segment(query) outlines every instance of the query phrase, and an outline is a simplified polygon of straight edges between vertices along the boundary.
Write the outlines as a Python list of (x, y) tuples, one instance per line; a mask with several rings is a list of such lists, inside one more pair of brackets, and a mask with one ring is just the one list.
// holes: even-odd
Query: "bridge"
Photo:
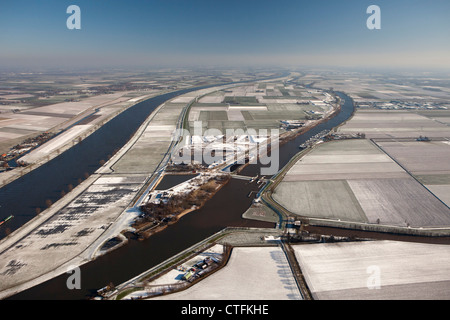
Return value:
[(263, 177), (259, 177), (258, 179), (258, 175), (253, 177), (241, 175), (235, 174), (231, 174), (231, 177), (235, 179), (244, 180), (252, 182), (256, 181), (261, 182), (265, 182), (266, 180), (267, 179)]
[(231, 177), (235, 179), (244, 180), (251, 181), (253, 182), (257, 177), (258, 176), (254, 177), (244, 176), (243, 175), (231, 174)]

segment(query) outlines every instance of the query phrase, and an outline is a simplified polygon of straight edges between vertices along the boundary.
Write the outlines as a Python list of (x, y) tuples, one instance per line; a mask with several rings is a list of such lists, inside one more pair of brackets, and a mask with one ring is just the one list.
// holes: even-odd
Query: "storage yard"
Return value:
[[(86, 262), (98, 253), (97, 251), (104, 241), (118, 234), (127, 227), (127, 219), (133, 219), (133, 214), (124, 217), (124, 221), (119, 220), (120, 216), (142, 184), (141, 180), (137, 180), (132, 177), (117, 177), (113, 180), (103, 179), (97, 175), (93, 175), (60, 201), (56, 203), (30, 223), (0, 243), (0, 250), (2, 257), (0, 264), (0, 296), (19, 290), (22, 284), (26, 287), (34, 283), (36, 284), (51, 278), (70, 269), (69, 265), (77, 265)], [(117, 229), (111, 227), (115, 222)], [(17, 267), (11, 268), (12, 262)]]

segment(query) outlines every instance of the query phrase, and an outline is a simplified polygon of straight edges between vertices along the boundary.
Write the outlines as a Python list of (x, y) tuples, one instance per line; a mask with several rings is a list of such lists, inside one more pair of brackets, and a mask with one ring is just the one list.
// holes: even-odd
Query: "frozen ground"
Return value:
[(66, 144), (70, 142), (75, 141), (77, 136), (84, 131), (93, 126), (91, 125), (78, 125), (69, 129), (60, 135), (52, 139), (34, 151), (20, 158), (20, 160), (29, 163), (34, 163), (41, 160)]
[(389, 141), (377, 141), (376, 143), (385, 150), (388, 154), (405, 168), (429, 190), (448, 206), (450, 205), (450, 145), (448, 140), (424, 142), (412, 141), (398, 141), (393, 140)]
[(74, 119), (85, 112), (94, 108), (99, 108), (109, 104), (116, 103), (128, 100), (128, 98), (122, 97), (129, 92), (120, 92), (118, 93), (97, 96), (88, 98), (78, 102), (65, 102), (21, 111), (20, 113), (10, 113), (3, 115), (0, 124), (0, 142), (6, 143), (8, 139), (25, 137), (31, 134), (39, 135), (39, 132), (46, 131), (58, 126), (62, 127), (72, 119)]
[[(38, 167), (44, 163), (52, 159), (83, 139), (103, 125), (107, 121), (129, 106), (135, 104), (135, 99), (130, 99), (126, 96), (127, 92), (94, 97), (85, 100), (82, 104), (86, 109), (81, 109), (80, 102), (66, 103), (70, 105), (67, 110), (64, 109), (65, 105), (57, 104), (34, 109), (27, 114), (14, 114), (14, 116), (22, 117), (26, 122), (20, 125), (30, 129), (8, 126), (8, 121), (0, 121), (0, 148), (4, 147), (9, 149), (12, 145), (22, 142), (24, 138), (37, 136), (42, 131), (51, 131), (57, 133), (61, 130), (68, 129), (57, 136), (34, 149), (19, 159), (33, 165), (24, 168), (20, 167), (10, 171), (4, 172), (0, 175), (0, 185), (6, 184)], [(79, 113), (72, 115), (63, 115), (54, 113), (62, 108), (67, 112), (71, 110)], [(2, 140), (2, 136), (9, 135), (9, 138)], [(45, 127), (36, 126), (42, 123)], [(44, 108), (41, 112), (35, 111)], [(79, 110), (73, 110), (77, 108), (78, 105)]]
[(128, 205), (143, 183), (136, 181), (132, 184), (126, 176), (122, 183), (111, 183), (107, 181), (97, 180), (95, 176), (91, 176), (91, 178), (71, 192), (69, 196), (64, 198), (42, 213), (42, 219), (40, 216), (30, 222), (31, 231), (16, 242), (11, 243), (14, 238), (7, 238), (1, 243), (0, 276), (0, 297), (8, 292), (7, 288), (13, 288), (20, 284), (25, 284), (30, 281), (34, 281), (43, 275), (50, 274), (56, 270), (66, 272), (60, 269), (65, 263), (75, 259), (75, 261), (88, 261), (91, 257), (88, 248), (113, 225)]
[(424, 300), (446, 300), (450, 299), (450, 246), (407, 242), (381, 241), (338, 243), (298, 245), (293, 246), (296, 256), (309, 287), (315, 299), (323, 300), (366, 299), (403, 300), (413, 299)]
[(266, 129), (280, 128), (280, 120), (304, 120), (306, 116), (305, 111), (313, 110), (324, 114), (332, 110), (333, 98), (329, 95), (324, 93), (319, 90), (310, 90), (297, 85), (288, 85), (281, 82), (268, 82), (265, 84), (260, 83), (249, 85), (243, 85), (214, 92), (203, 97), (197, 102), (193, 104), (189, 112), (189, 124), (192, 128), (194, 121), (202, 121), (204, 128), (210, 128), (217, 129), (223, 132), (227, 129), (241, 128)]
[[(133, 139), (114, 156), (98, 171), (41, 214), (0, 242), (0, 299), (8, 296), (66, 272), (74, 267), (96, 258), (103, 243), (128, 228), (132, 218), (136, 216), (136, 211), (131, 209), (135, 198), (143, 187), (146, 180), (153, 171), (151, 160), (155, 163), (160, 162), (168, 148), (170, 137), (158, 137), (169, 132), (179, 116), (173, 113), (182, 111), (179, 106), (174, 107), (169, 103), (165, 111), (163, 105), (147, 119), (149, 123), (142, 126)], [(164, 139), (155, 154), (153, 146), (154, 140)], [(204, 91), (190, 93), (189, 98), (208, 92)], [(109, 169), (112, 167), (117, 168), (115, 172)], [(143, 152), (148, 158), (142, 158)], [(146, 149), (151, 150), (149, 155)], [(135, 164), (139, 165), (137, 170)]]
[(207, 257), (213, 257), (220, 260), (222, 258), (223, 250), (223, 245), (216, 245), (205, 251), (199, 254), (178, 266), (181, 268), (179, 269), (173, 269), (166, 273), (160, 277), (149, 283), (150, 286), (156, 286), (176, 284), (185, 281), (181, 279), (186, 272), (181, 270), (187, 270), (192, 267), (197, 263), (204, 260)]
[[(387, 225), (419, 227), (450, 227), (450, 209), (438, 199), (426, 188), (407, 173), (404, 169), (369, 140), (361, 139), (351, 139), (324, 143), (317, 146), (298, 161), (287, 173), (282, 182), (278, 185), (273, 194), (273, 199), (290, 211), (300, 216)], [(426, 162), (422, 160), (422, 168), (427, 168)], [(428, 157), (433, 157), (435, 153), (430, 153)], [(440, 167), (447, 166), (447, 162)]]
[(266, 300), (298, 300), (302, 299), (286, 258), (280, 247), (236, 247), (233, 250), (227, 266), (191, 287), (184, 291), (157, 298), (163, 300)]
[(450, 135), (450, 127), (445, 124), (419, 114), (407, 111), (363, 110), (357, 110), (356, 115), (343, 126), (339, 128), (339, 132), (346, 133), (354, 133), (361, 132), (365, 133), (367, 138), (416, 138), (420, 136), (437, 137), (445, 137)]
[[(112, 173), (107, 169), (99, 171), (37, 217), (28, 223), (28, 228), (22, 228), (0, 242), (0, 297), (10, 294), (25, 287), (53, 277), (68, 270), (63, 266), (68, 263), (76, 265), (90, 260), (98, 255), (98, 250), (104, 242), (115, 236), (128, 227), (136, 213), (128, 210), (128, 206), (142, 187), (147, 177), (153, 171), (145, 170), (144, 174), (134, 174), (128, 171), (122, 175), (120, 171)], [(126, 146), (105, 164), (105, 169), (120, 161), (124, 155), (133, 154), (134, 142), (138, 140), (136, 149), (142, 136), (145, 142), (146, 136), (140, 132), (134, 141)], [(150, 120), (150, 125), (144, 128), (151, 130), (153, 124)], [(163, 155), (157, 154), (160, 162)], [(18, 286), (22, 283), (24, 287)], [(153, 120), (153, 116), (148, 119)]]

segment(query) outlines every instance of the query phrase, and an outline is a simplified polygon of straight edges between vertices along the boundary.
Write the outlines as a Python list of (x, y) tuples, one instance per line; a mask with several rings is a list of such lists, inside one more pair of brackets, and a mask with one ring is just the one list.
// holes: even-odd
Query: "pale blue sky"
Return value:
[[(226, 0), (182, 0), (41, 0), (0, 0), (0, 66), (81, 66), (88, 67), (116, 65), (120, 66), (199, 65), (264, 65), (273, 64), (402, 67), (450, 68), (450, 0), (342, 0), (338, 1), (320, 0), (311, 1), (291, 0)], [(81, 7), (81, 30), (68, 30), (66, 26), (67, 15), (66, 10), (71, 3)], [(381, 30), (369, 30), (366, 26), (367, 15), (366, 10), (371, 3), (381, 7)]]

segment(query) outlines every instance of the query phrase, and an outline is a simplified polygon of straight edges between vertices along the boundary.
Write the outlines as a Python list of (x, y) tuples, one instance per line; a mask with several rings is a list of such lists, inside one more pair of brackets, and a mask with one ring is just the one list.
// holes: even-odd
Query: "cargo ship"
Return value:
[(0, 227), (2, 225), (14, 217), (15, 216), (11, 215), (5, 219), (4, 220), (0, 222)]

